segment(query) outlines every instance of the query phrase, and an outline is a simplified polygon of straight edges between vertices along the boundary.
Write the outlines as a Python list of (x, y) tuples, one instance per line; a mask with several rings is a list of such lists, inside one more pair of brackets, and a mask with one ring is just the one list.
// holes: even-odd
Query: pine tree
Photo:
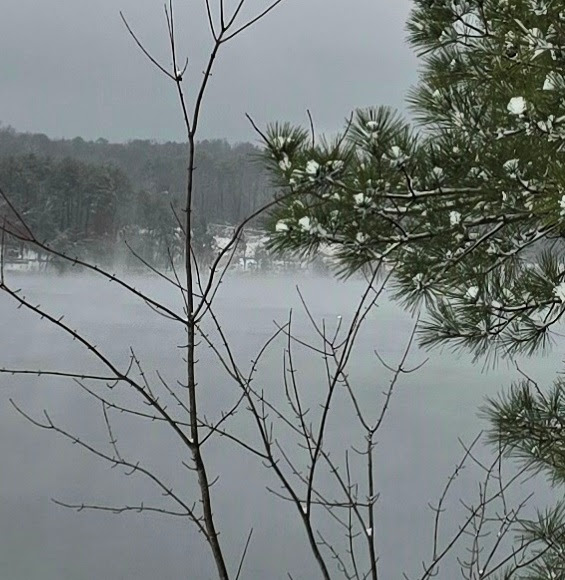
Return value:
[[(425, 346), (445, 345), (466, 349), (481, 357), (536, 353), (550, 344), (552, 331), (565, 312), (565, 165), (565, 5), (559, 0), (416, 0), (407, 25), (409, 40), (422, 60), (420, 79), (408, 98), (416, 122), (412, 125), (387, 107), (356, 110), (339, 136), (333, 140), (319, 139), (305, 129), (279, 124), (270, 126), (265, 135), (265, 161), (280, 186), (291, 192), (272, 216), (272, 249), (313, 253), (322, 245), (332, 245), (339, 260), (339, 273), (347, 275), (381, 261), (395, 268), (394, 287), (396, 298), (412, 309), (424, 304), (428, 314), (420, 337)], [(555, 482), (565, 483), (565, 446), (560, 428), (565, 421), (565, 382), (559, 381), (546, 393), (527, 380), (486, 405), (493, 443), (506, 445), (509, 454), (526, 462), (535, 470), (547, 472)], [(559, 504), (529, 527), (530, 540), (542, 542), (541, 556), (520, 578), (565, 578), (565, 507)]]

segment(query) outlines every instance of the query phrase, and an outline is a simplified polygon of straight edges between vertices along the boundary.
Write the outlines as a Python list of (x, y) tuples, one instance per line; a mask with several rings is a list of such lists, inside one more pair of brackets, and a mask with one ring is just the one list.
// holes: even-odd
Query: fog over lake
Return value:
[[(215, 578), (209, 550), (188, 520), (153, 514), (77, 512), (57, 506), (49, 499), (110, 505), (156, 505), (163, 501), (159, 491), (135, 475), (129, 477), (55, 434), (33, 427), (9, 404), (9, 398), (37, 418), (46, 408), (54, 422), (93, 443), (108, 447), (108, 438), (100, 406), (71, 381), (48, 378), (1, 376), (0, 381), (0, 578), (54, 580)], [(391, 408), (378, 438), (376, 480), (380, 495), (376, 527), (382, 579), (401, 578), (404, 571), (413, 577), (431, 551), (432, 515), (427, 503), (436, 501), (446, 480), (463, 453), (457, 438), (471, 439), (485, 424), (477, 419), (477, 409), (486, 394), (494, 395), (519, 376), (515, 368), (504, 363), (486, 373), (467, 356), (456, 356), (447, 351), (427, 353), (414, 349), (409, 360), (414, 366), (429, 355), (429, 361), (420, 371), (402, 378), (392, 398)], [(212, 440), (203, 448), (211, 479), (221, 476), (211, 489), (221, 541), (233, 570), (251, 527), (254, 531), (242, 579), (286, 578), (307, 579), (320, 577), (295, 507), (270, 494), (265, 487), (280, 488), (272, 473), (225, 438)], [(170, 383), (184, 376), (181, 346), (184, 334), (178, 324), (156, 315), (146, 304), (115, 285), (91, 276), (67, 275), (12, 274), (10, 279), (28, 298), (82, 331), (121, 368), (126, 368), (132, 346), (152, 381), (157, 368)], [(242, 366), (247, 368), (263, 344), (293, 308), (294, 333), (306, 337), (313, 335), (295, 287), (298, 283), (314, 317), (334, 329), (338, 315), (348, 320), (365, 285), (359, 280), (344, 282), (308, 275), (297, 277), (232, 276), (220, 287), (215, 310)], [(0, 363), (1, 367), (95, 372), (101, 369), (85, 349), (33, 313), (19, 309), (12, 298), (0, 293), (1, 341)], [(375, 348), (390, 364), (396, 364), (405, 347), (414, 321), (396, 305), (384, 299), (366, 320), (348, 373), (364, 407), (379, 410), (390, 376), (374, 354)], [(186, 452), (162, 425), (141, 424), (114, 412), (112, 419), (118, 441), (129, 457), (149, 464), (178, 491), (191, 490), (195, 476), (181, 465)], [(203, 344), (198, 360), (199, 390), (205, 411), (213, 416), (237, 398), (237, 389)], [(282, 374), (284, 339), (274, 343), (263, 359), (255, 383), (277, 402), (284, 402)], [(361, 440), (347, 398), (341, 393), (333, 404), (327, 446), (343, 450), (343, 441)], [(325, 386), (323, 361), (310, 353), (297, 351), (296, 366), (305, 401), (315, 404)], [(543, 384), (548, 384), (562, 368), (562, 341), (547, 356), (523, 361), (522, 367)], [(156, 277), (137, 277), (134, 284), (167, 303), (180, 305), (180, 295)], [(462, 474), (452, 504), (460, 497), (476, 500), (476, 471)], [(259, 441), (251, 417), (242, 410), (232, 422), (233, 428), (249, 441)], [(442, 568), (439, 578), (458, 578), (454, 561)], [(458, 509), (446, 516), (446, 526), (457, 526)], [(551, 499), (551, 493), (541, 490), (541, 500)], [(284, 429), (275, 428), (275, 434), (284, 440)]]

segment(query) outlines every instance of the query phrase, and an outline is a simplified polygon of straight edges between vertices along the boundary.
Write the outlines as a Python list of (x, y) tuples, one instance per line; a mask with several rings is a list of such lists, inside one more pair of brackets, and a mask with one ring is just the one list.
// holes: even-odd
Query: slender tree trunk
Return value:
[(229, 577), (214, 522), (211, 504), (210, 487), (205, 466), (201, 455), (197, 419), (198, 415), (196, 390), (197, 386), (195, 370), (195, 325), (193, 317), (194, 308), (192, 262), (191, 246), (192, 242), (192, 203), (195, 141), (192, 133), (189, 138), (188, 174), (186, 204), (186, 217), (185, 266), (187, 285), (187, 380), (189, 404), (191, 437), (193, 444), (192, 451), (201, 494), (204, 522), (207, 533), (207, 539), (211, 547), (220, 580), (228, 580)]

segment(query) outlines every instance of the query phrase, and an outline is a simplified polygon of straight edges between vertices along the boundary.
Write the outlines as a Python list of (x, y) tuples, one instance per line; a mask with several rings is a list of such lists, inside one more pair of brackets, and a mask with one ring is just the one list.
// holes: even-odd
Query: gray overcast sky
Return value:
[[(134, 45), (118, 16), (121, 9), (148, 48), (167, 65), (169, 60), (162, 0), (3, 0), (0, 13), (0, 122), (22, 131), (41, 132), (53, 137), (106, 138), (117, 142), (141, 137), (162, 140), (185, 140), (173, 84), (153, 68)], [(243, 114), (248, 111), (261, 126), (274, 119), (306, 124), (306, 108), (312, 110), (318, 131), (337, 131), (352, 108), (380, 104), (402, 107), (406, 90), (415, 82), (417, 61), (405, 41), (404, 24), (410, 8), (410, 0), (286, 0), (266, 19), (223, 48), (210, 87), (201, 126), (200, 138), (225, 137), (232, 141), (255, 140), (255, 136)], [(205, 51), (211, 47), (202, 0), (176, 0), (176, 22), (181, 52), (189, 57), (187, 91), (193, 84), (191, 78), (200, 81)], [(247, 0), (249, 14), (267, 5), (266, 0)]]

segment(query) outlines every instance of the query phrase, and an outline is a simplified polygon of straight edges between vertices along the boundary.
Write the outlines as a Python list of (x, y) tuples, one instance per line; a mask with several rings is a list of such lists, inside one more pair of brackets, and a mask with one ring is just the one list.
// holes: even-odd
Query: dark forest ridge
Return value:
[[(44, 134), (19, 132), (10, 126), (4, 126), (0, 125), (0, 158), (32, 154), (60, 159), (68, 157), (92, 164), (102, 164), (111, 163), (123, 171), (131, 181), (134, 188), (150, 191), (165, 191), (174, 192), (183, 190), (186, 177), (186, 164), (187, 144), (176, 142), (162, 142), (136, 139), (121, 143), (114, 143), (102, 138), (92, 141), (85, 140), (79, 136), (72, 139), (51, 139)], [(233, 186), (244, 185), (248, 186), (259, 181), (266, 185), (266, 179), (262, 166), (255, 160), (261, 149), (250, 143), (241, 143), (231, 144), (225, 139), (202, 140), (198, 143), (200, 171), (205, 174), (216, 170), (229, 171), (238, 166), (238, 179), (229, 181)]]
[[(136, 140), (125, 143), (110, 143), (106, 140), (86, 141), (81, 138), (53, 140), (42, 134), (20, 133), (10, 127), (0, 127), (0, 184), (37, 233), (44, 239), (63, 248), (107, 254), (117, 238), (126, 236), (140, 252), (142, 247), (150, 247), (147, 259), (153, 259), (159, 248), (175, 247), (175, 234), (178, 224), (174, 212), (183, 220), (182, 201), (186, 188), (187, 144)], [(205, 245), (207, 225), (211, 223), (236, 224), (272, 197), (273, 189), (259, 159), (260, 149), (249, 143), (232, 145), (224, 140), (205, 141), (199, 143), (196, 158), (194, 209), (199, 221), (193, 225), (194, 233)]]

